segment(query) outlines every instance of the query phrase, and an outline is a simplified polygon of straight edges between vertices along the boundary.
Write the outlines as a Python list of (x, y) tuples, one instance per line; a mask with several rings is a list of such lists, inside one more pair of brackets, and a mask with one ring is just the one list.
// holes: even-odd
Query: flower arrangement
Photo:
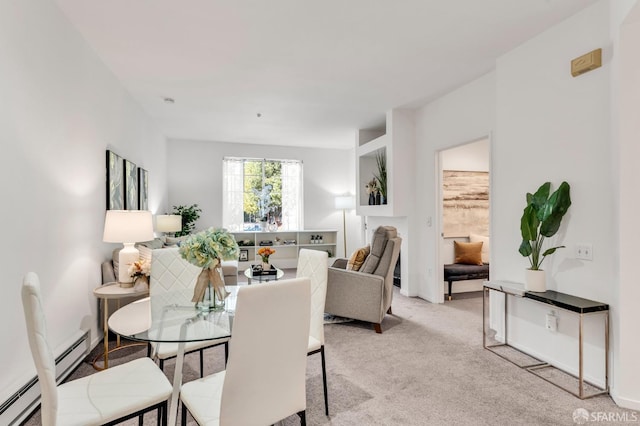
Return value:
[(197, 266), (204, 268), (215, 267), (216, 260), (231, 260), (237, 258), (239, 250), (238, 245), (234, 237), (224, 229), (218, 228), (210, 228), (206, 230), (192, 235), (185, 239), (180, 245), (179, 251), (182, 257), (189, 262)]
[(263, 263), (269, 263), (269, 256), (275, 253), (277, 251), (276, 250), (270, 247), (263, 247), (258, 250), (257, 254), (262, 257), (261, 258)]
[(365, 186), (367, 193), (368, 194), (375, 193), (377, 190), (377, 182), (375, 178), (374, 178), (365, 185)]
[(134, 262), (129, 266), (128, 271), (129, 275), (134, 279), (134, 283), (139, 277), (148, 277), (150, 274), (150, 264), (146, 259), (140, 258), (139, 260)]
[(236, 259), (239, 251), (238, 245), (233, 235), (229, 234), (225, 229), (217, 228), (210, 228), (206, 230), (190, 236), (181, 243), (179, 252), (185, 260), (203, 269), (197, 279), (192, 302), (204, 302), (208, 288), (209, 299), (206, 308), (215, 310), (221, 306), (216, 304), (216, 298), (222, 303), (229, 293), (226, 292), (220, 261)]

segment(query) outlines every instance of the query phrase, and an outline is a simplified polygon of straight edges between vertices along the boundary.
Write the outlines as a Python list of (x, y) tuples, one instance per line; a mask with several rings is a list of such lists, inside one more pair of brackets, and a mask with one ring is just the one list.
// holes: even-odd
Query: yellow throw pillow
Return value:
[(482, 265), (482, 247), (483, 243), (481, 242), (466, 243), (462, 242), (454, 241), (455, 263), (461, 264)]
[(366, 246), (355, 251), (350, 258), (347, 265), (346, 270), (350, 270), (357, 271), (360, 269), (366, 258), (370, 252), (370, 247)]

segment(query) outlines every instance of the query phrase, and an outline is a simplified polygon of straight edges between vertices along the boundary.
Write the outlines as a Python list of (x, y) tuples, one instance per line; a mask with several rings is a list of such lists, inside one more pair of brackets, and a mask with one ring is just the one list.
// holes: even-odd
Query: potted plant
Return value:
[(195, 223), (199, 218), (202, 211), (198, 206), (198, 204), (194, 204), (190, 206), (179, 205), (181, 206), (173, 206), (173, 213), (182, 216), (182, 227), (181, 231), (176, 232), (175, 236), (178, 237), (182, 236), (186, 236), (192, 233), (195, 228)]
[(521, 219), (521, 228), (522, 242), (519, 249), (521, 255), (529, 258), (530, 266), (526, 273), (525, 290), (540, 292), (546, 291), (545, 272), (540, 268), (546, 256), (553, 254), (556, 250), (566, 246), (558, 246), (549, 248), (543, 251), (545, 238), (554, 236), (559, 228), (563, 217), (571, 204), (570, 193), (570, 185), (566, 182), (562, 182), (558, 189), (550, 195), (551, 183), (546, 181), (534, 194), (527, 193), (526, 198), (527, 203)]
[(381, 150), (376, 152), (377, 174), (373, 174), (379, 184), (379, 188), (378, 189), (381, 196), (381, 204), (387, 204), (387, 176), (386, 159), (386, 155), (384, 151)]

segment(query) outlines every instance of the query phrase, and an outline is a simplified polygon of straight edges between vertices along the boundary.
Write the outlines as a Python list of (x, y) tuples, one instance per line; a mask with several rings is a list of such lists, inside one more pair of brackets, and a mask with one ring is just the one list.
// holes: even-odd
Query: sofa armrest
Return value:
[(384, 296), (384, 278), (380, 276), (356, 271), (348, 271), (331, 267), (328, 270), (328, 278), (325, 311), (330, 314), (376, 323), (380, 323), (385, 313), (383, 308)]

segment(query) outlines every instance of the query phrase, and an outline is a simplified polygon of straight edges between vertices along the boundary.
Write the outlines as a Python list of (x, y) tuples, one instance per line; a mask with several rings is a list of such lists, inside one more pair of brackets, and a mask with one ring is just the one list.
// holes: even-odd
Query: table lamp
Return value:
[(154, 239), (152, 215), (149, 211), (137, 210), (107, 210), (105, 220), (103, 239), (104, 242), (119, 243), (123, 243), (124, 248), (120, 250), (119, 258), (118, 282), (127, 284), (133, 282), (133, 277), (129, 276), (128, 270), (130, 265), (139, 259), (139, 250), (133, 246), (136, 242), (147, 241)]
[(182, 215), (156, 215), (156, 231), (166, 233), (174, 233), (180, 231), (182, 228)]
[(346, 196), (337, 196), (335, 199), (335, 209), (342, 209), (343, 221), (343, 236), (344, 252), (344, 256), (346, 257), (348, 256), (347, 252), (346, 243), (346, 217), (345, 212), (349, 209), (353, 209), (355, 206), (355, 199), (351, 194)]

